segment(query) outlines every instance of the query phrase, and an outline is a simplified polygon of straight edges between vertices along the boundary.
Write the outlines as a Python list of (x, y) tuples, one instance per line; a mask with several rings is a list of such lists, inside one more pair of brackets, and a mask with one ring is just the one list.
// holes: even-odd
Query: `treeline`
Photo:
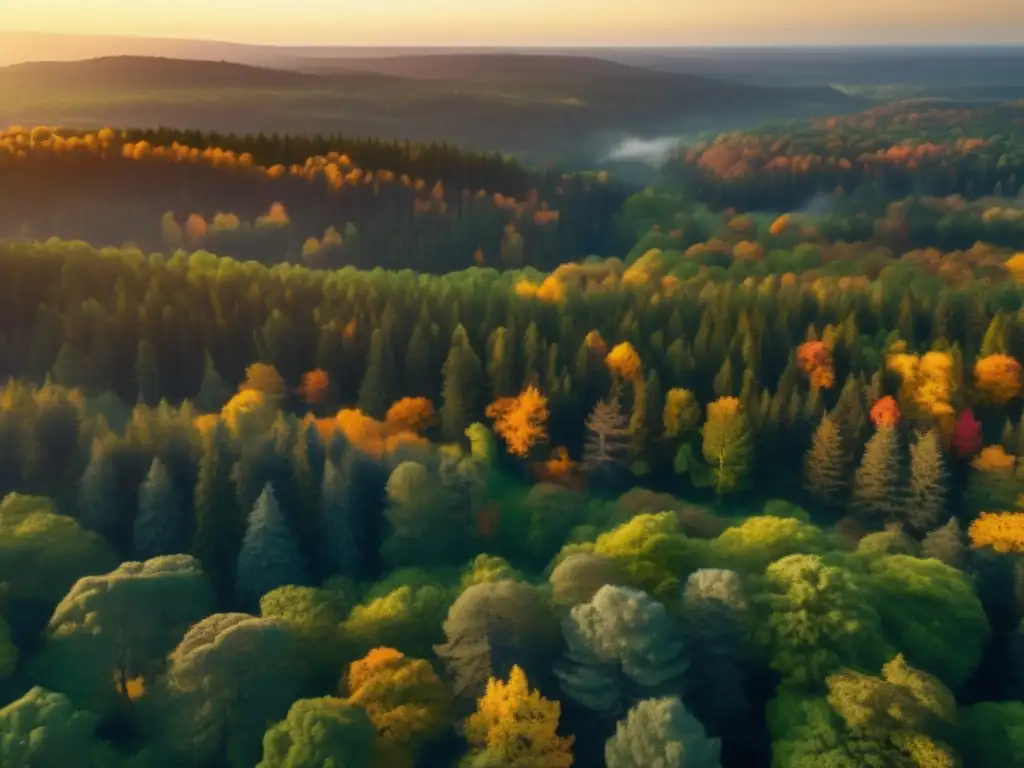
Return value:
[[(837, 407), (841, 393), (858, 413), (899, 388), (886, 362), (894, 354), (944, 354), (955, 411), (971, 405), (988, 384), (972, 380), (976, 366), (996, 354), (1019, 358), (1024, 352), (1018, 317), (1021, 293), (1008, 270), (1019, 266), (1009, 259), (997, 294), (985, 280), (938, 283), (921, 264), (909, 263), (876, 279), (819, 276), (807, 281), (770, 276), (708, 282), (706, 271), (685, 279), (666, 273), (662, 255), (653, 250), (627, 269), (616, 261), (563, 267), (540, 281), (478, 268), (440, 278), (403, 273), (312, 270), (242, 264), (203, 253), (168, 258), (114, 250), (99, 252), (74, 242), (0, 246), (0, 278), (11, 294), (3, 306), (3, 375), (52, 381), (96, 395), (109, 390), (126, 403), (193, 400), (212, 375), (235, 387), (255, 359), (274, 367), (293, 391), (308, 371), (323, 370), (332, 384), (325, 406), (355, 405), (375, 420), (384, 417), (388, 404), (404, 396), (423, 396), (438, 406), (444, 440), (459, 440), (468, 424), (481, 420), (487, 405), (535, 385), (551, 400), (551, 442), (578, 459), (583, 451), (586, 417), (615, 383), (618, 406), (630, 420), (630, 464), (640, 473), (673, 478), (672, 455), (658, 430), (669, 391), (684, 388), (701, 407), (717, 398), (738, 397), (751, 421), (760, 428), (763, 449), (749, 479), (759, 486), (789, 483), (797, 468), (780, 445), (802, 453), (816, 417)], [(808, 341), (828, 348), (831, 386), (814, 388), (797, 352)], [(624, 341), (635, 354), (625, 375), (611, 376), (603, 356)], [(1008, 410), (988, 418), (988, 435), (1020, 417), (1013, 399)], [(453, 355), (467, 358), (465, 379), (453, 380)]]
[[(412, 268), (428, 272), (447, 272), (480, 262), (496, 266), (550, 268), (566, 258), (613, 252), (611, 216), (620, 207), (626, 191), (603, 175), (535, 175), (535, 184), (514, 195), (494, 187), (462, 186), (462, 181), (506, 182), (500, 165), (468, 157), (465, 162), (453, 161), (452, 182), (444, 173), (428, 178), (381, 166), (362, 167), (342, 151), (332, 150), (283, 165), (241, 149), (177, 143), (152, 144), (145, 140), (132, 142), (108, 129), (95, 134), (69, 135), (51, 129), (11, 130), (0, 139), (0, 189), (10, 201), (0, 216), (0, 232), (9, 236), (61, 237), (113, 245), (131, 242), (147, 250), (172, 251), (183, 243), (168, 236), (162, 223), (168, 215), (182, 228), (194, 217), (213, 229), (217, 219), (254, 222), (277, 203), (290, 215), (271, 240), (230, 232), (215, 243), (223, 253), (270, 263), (302, 261), (305, 243), (330, 231), (344, 234), (345, 246), (319, 255), (318, 266)], [(272, 158), (288, 156), (291, 139), (279, 139), (268, 155)], [(508, 180), (519, 190), (523, 177), (513, 172)], [(416, 162), (398, 164), (410, 171), (421, 169)], [(476, 162), (480, 169), (464, 173), (459, 170)], [(448, 158), (448, 150), (436, 150), (438, 158)], [(198, 248), (200, 239), (185, 244)]]
[(815, 195), (828, 195), (839, 187), (848, 193), (865, 184), (881, 184), (890, 198), (912, 195), (1016, 196), (1024, 184), (1024, 134), (1021, 129), (1022, 106), (1010, 104), (979, 108), (949, 108), (898, 102), (854, 115), (789, 123), (756, 131), (721, 134), (713, 141), (686, 147), (667, 165), (669, 176), (686, 187), (697, 198), (717, 208), (734, 207), (746, 210), (800, 209), (811, 204)]

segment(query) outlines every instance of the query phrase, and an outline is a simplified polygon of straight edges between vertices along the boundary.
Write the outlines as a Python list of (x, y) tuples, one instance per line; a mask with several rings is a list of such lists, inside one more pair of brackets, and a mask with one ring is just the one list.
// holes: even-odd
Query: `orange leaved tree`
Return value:
[(496, 414), (495, 430), (506, 442), (509, 453), (522, 457), (527, 457), (534, 445), (547, 440), (547, 424), (550, 414), (547, 405), (547, 398), (535, 387), (529, 386), (510, 402), (505, 399), (492, 405), (491, 413)]

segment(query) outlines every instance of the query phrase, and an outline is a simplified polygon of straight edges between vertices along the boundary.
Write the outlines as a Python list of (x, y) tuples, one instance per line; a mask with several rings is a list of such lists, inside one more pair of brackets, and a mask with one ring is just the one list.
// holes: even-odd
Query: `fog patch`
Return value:
[(627, 161), (640, 162), (654, 166), (662, 165), (673, 151), (681, 144), (682, 136), (667, 136), (651, 139), (647, 139), (636, 137), (628, 137), (620, 141), (611, 148), (602, 159), (602, 162), (615, 161)]
[(822, 216), (834, 212), (835, 208), (835, 202), (830, 195), (819, 192), (813, 196), (799, 209), (799, 213), (808, 216)]

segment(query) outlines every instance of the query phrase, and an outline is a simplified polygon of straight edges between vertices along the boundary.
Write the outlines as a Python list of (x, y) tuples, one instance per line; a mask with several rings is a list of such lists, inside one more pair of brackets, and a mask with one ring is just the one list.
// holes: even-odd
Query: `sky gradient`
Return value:
[(11, 2), (0, 15), (0, 29), (54, 32), (209, 39), (260, 44), (315, 45), (754, 45), (759, 44), (1012, 43), (1024, 41), (1024, 0), (660, 0), (517, 0), (513, 3), (474, 0), (174, 0), (164, 7), (114, 0), (47, 0), (40, 2)]

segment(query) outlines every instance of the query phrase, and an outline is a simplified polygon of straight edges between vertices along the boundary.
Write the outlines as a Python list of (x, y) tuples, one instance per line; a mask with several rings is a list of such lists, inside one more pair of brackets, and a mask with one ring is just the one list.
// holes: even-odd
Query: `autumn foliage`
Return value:
[(835, 375), (831, 351), (827, 345), (820, 341), (809, 341), (802, 344), (797, 348), (796, 355), (797, 365), (809, 378), (813, 389), (829, 389), (835, 384)]
[(321, 368), (305, 373), (299, 391), (300, 396), (309, 405), (317, 405), (325, 401), (330, 389), (330, 381), (328, 373)]
[(970, 526), (968, 533), (973, 547), (978, 548), (991, 547), (996, 551), (1002, 553), (1024, 553), (1024, 513), (1011, 513), (1007, 512), (991, 513), (986, 512), (981, 514)]
[(633, 380), (641, 374), (641, 358), (630, 342), (622, 342), (613, 348), (606, 357), (606, 364), (611, 371), (626, 380)]
[(423, 397), (406, 397), (395, 402), (389, 409), (385, 417), (385, 422), (392, 430), (420, 433), (433, 426), (437, 423), (437, 413), (431, 400)]
[(491, 406), (489, 412), (495, 419), (494, 429), (506, 443), (509, 453), (525, 458), (536, 444), (547, 440), (547, 422), (550, 415), (547, 405), (547, 399), (536, 387), (528, 387), (516, 397), (499, 400)]
[(965, 458), (975, 454), (982, 448), (981, 423), (974, 418), (973, 411), (968, 408), (961, 412), (956, 421), (950, 447), (953, 455), (959, 458)]
[(870, 413), (871, 420), (877, 428), (895, 428), (899, 423), (901, 416), (900, 410), (894, 398), (890, 396), (886, 396), (879, 399), (872, 407)]
[(974, 367), (975, 389), (987, 400), (997, 405), (1004, 405), (1018, 395), (1021, 390), (1021, 365), (1015, 358), (1002, 354), (993, 354), (978, 360)]
[(569, 768), (575, 762), (571, 751), (573, 737), (562, 738), (557, 733), (561, 707), (557, 701), (548, 701), (535, 690), (530, 690), (526, 676), (520, 667), (513, 666), (508, 683), (492, 678), (488, 681), (486, 693), (479, 701), (476, 712), (469, 717), (466, 723), (466, 738), (478, 753), (482, 753), (492, 760), (491, 764), (509, 766), (516, 768)]

